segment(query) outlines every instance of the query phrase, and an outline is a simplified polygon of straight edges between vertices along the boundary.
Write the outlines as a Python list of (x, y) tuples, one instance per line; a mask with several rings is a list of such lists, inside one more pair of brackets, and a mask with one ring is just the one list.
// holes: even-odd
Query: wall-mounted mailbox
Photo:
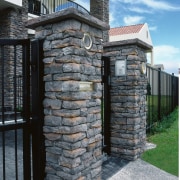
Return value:
[(80, 83), (79, 81), (79, 87), (80, 91), (93, 91), (93, 82), (85, 82), (81, 81)]
[(117, 60), (115, 63), (115, 76), (125, 76), (126, 74), (126, 60)]

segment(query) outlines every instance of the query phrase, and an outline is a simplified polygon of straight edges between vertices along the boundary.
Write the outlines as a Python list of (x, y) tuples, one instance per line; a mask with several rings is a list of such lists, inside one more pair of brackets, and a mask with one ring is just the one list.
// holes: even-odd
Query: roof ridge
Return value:
[(134, 26), (145, 25), (145, 23), (139, 23), (141, 24), (136, 24), (123, 26), (115, 27), (109, 28), (112, 29), (118, 28), (127, 27)]
[(134, 25), (124, 26), (113, 28), (112, 27), (109, 31), (109, 34), (112, 36), (119, 35), (128, 34), (139, 33), (142, 28), (145, 24), (145, 23), (143, 24), (138, 24)]

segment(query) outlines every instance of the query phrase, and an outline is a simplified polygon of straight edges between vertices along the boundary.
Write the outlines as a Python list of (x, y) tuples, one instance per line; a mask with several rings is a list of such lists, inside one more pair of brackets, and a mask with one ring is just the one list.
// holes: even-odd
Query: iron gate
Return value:
[(110, 154), (110, 107), (111, 109), (110, 104), (110, 58), (108, 57), (103, 56), (102, 59), (102, 84), (103, 88), (102, 95), (102, 108), (101, 106), (102, 111), (100, 112), (102, 112), (101, 117), (102, 115), (102, 127), (103, 145), (103, 151), (108, 154)]
[[(37, 180), (44, 179), (44, 155), (42, 127), (43, 120), (42, 99), (43, 90), (42, 77), (42, 70), (43, 68), (41, 63), (42, 56), (41, 52), (42, 46), (42, 42), (36, 41), (31, 42), (28, 40), (0, 39), (0, 85), (0, 145), (0, 171), (1, 179), (6, 180), (17, 179), (31, 180), (29, 179)], [(30, 61), (30, 56), (31, 58), (31, 64)]]

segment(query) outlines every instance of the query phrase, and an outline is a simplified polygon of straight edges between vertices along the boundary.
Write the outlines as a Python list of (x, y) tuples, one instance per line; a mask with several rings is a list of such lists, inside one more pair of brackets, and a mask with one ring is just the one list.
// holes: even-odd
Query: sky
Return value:
[[(110, 26), (111, 28), (115, 27), (131, 25), (138, 24), (147, 23), (150, 31), (151, 38), (153, 43), (154, 55), (154, 64), (164, 64), (164, 71), (171, 74), (173, 73), (178, 76), (178, 68), (180, 68), (180, 0), (109, 0), (110, 16)], [(76, 2), (84, 7), (89, 10), (89, 0), (76, 0)], [(150, 62), (149, 58), (148, 60), (149, 64)]]

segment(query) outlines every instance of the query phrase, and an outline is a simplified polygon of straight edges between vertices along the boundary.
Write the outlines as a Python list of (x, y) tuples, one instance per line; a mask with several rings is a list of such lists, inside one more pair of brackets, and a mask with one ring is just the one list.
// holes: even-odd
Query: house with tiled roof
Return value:
[(152, 42), (149, 30), (147, 23), (143, 23), (145, 24), (139, 24), (135, 25), (125, 26), (113, 28), (112, 27), (109, 31), (109, 40), (110, 42), (114, 41), (118, 41), (132, 39), (136, 39), (136, 38), (141, 40), (146, 43), (152, 46)]
[(129, 40), (134, 39), (138, 39), (151, 46), (152, 46), (152, 47), (151, 51), (146, 52), (149, 53), (150, 53), (151, 63), (152, 66), (154, 63), (153, 56), (153, 45), (150, 34), (149, 29), (147, 23), (143, 23), (145, 24), (140, 24), (134, 25), (124, 26), (112, 28), (109, 31), (109, 40), (110, 42), (117, 41)]

